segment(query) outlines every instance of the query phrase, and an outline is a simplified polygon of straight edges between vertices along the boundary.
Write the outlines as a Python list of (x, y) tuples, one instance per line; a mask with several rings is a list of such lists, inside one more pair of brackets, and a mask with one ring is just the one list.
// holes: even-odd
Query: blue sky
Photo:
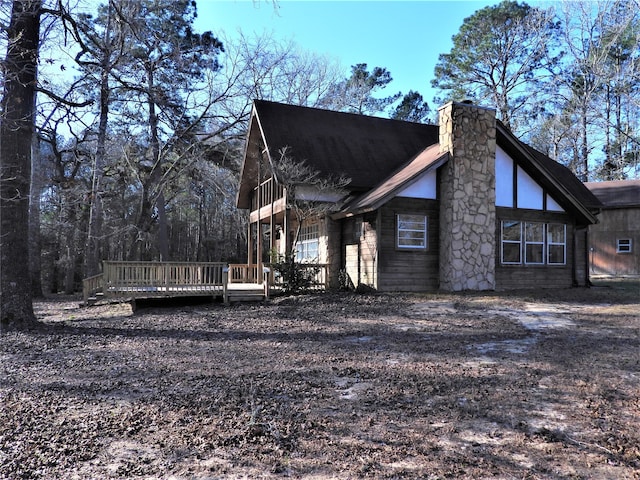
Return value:
[(412, 90), (420, 92), (432, 108), (437, 107), (432, 101), (435, 91), (429, 87), (438, 56), (451, 50), (451, 37), (457, 33), (464, 19), (483, 7), (499, 3), (492, 0), (452, 0), (376, 1), (372, 0), (328, 1), (280, 0), (276, 12), (271, 1), (233, 0), (198, 0), (198, 19), (196, 25), (199, 32), (210, 30), (215, 34), (223, 31), (233, 35), (239, 28), (246, 34), (272, 32), (276, 38), (293, 39), (301, 48), (338, 59), (345, 68), (345, 77), (349, 75), (351, 65), (367, 63), (370, 69), (375, 66), (387, 68), (394, 79), (384, 93), (390, 94)]

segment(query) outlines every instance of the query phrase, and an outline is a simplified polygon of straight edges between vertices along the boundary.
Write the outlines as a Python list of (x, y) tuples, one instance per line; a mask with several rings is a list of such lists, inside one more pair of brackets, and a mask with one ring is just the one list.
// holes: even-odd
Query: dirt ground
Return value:
[(589, 289), (501, 294), (363, 295), (346, 293), (276, 298), (266, 303), (225, 306), (220, 304), (158, 306), (132, 311), (129, 304), (107, 304), (80, 308), (77, 299), (55, 298), (35, 304), (44, 327), (34, 332), (4, 332), (0, 337), (0, 479), (106, 479), (110, 478), (183, 479), (298, 478), (308, 479), (407, 478), (434, 479), (640, 479), (640, 283), (612, 283)]

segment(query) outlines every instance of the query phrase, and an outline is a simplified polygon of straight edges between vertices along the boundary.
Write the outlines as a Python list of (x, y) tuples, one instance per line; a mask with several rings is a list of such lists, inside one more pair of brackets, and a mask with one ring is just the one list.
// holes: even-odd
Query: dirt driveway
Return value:
[(265, 304), (222, 305), (214, 304), (138, 309), (134, 315), (127, 303), (80, 308), (77, 300), (57, 299), (36, 304), (44, 328), (36, 332), (0, 334), (0, 479), (83, 479), (122, 478), (169, 479), (263, 478), (346, 479), (366, 478), (475, 479), (640, 479), (640, 291), (637, 283), (596, 288), (536, 293), (437, 295), (378, 295), (328, 294), (275, 299)]

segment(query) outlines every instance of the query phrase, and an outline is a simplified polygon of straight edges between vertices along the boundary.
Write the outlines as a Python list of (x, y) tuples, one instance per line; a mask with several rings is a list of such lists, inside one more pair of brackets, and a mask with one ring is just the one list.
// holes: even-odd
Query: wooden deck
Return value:
[(114, 299), (132, 299), (163, 298), (191, 296), (204, 296), (221, 297), (226, 304), (235, 301), (262, 300), (269, 297), (270, 271), (264, 268), (259, 274), (257, 265), (231, 265), (219, 262), (119, 262), (105, 261), (103, 265), (103, 273), (83, 280), (83, 298), (85, 303), (90, 304), (99, 298)]
[[(280, 290), (282, 286), (281, 279), (267, 266), (239, 264), (229, 264), (221, 262), (128, 262), (107, 261), (103, 263), (103, 273), (83, 280), (83, 299), (86, 304), (95, 303), (99, 298), (129, 300), (155, 298), (163, 298), (193, 296), (203, 296), (220, 297), (226, 303), (237, 301), (263, 300), (269, 298), (271, 290)], [(313, 270), (313, 290), (324, 290), (327, 286), (327, 266), (322, 264), (303, 264), (304, 268)]]

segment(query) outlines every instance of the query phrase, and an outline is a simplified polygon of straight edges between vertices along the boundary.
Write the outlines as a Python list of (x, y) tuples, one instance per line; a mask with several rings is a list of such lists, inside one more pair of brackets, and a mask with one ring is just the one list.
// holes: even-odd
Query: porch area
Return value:
[[(196, 296), (207, 296), (221, 298), (225, 304), (242, 301), (259, 301), (268, 299), (271, 293), (282, 288), (281, 278), (267, 265), (245, 264), (229, 264), (222, 262), (138, 262), (104, 261), (102, 273), (83, 280), (83, 302), (89, 306), (101, 299), (121, 299), (126, 300)], [(326, 289), (326, 266), (318, 265), (309, 265), (316, 270), (313, 288), (319, 290)]]

